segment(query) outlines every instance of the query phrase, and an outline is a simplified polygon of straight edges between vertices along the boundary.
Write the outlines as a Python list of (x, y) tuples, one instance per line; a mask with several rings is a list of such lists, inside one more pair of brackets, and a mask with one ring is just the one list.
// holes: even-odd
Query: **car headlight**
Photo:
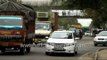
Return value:
[(66, 46), (70, 46), (75, 45), (75, 43), (67, 43)]
[(48, 43), (46, 44), (54, 46), (56, 44), (52, 43)]
[(98, 38), (94, 38), (94, 41), (98, 40)]

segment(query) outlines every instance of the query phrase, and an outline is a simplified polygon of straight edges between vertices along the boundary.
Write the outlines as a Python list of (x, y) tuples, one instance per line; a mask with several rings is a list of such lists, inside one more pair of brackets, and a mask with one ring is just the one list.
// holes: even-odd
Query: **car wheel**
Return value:
[(75, 56), (77, 54), (75, 52), (71, 55)]
[(78, 53), (76, 50), (75, 52), (76, 56)]
[(73, 56), (77, 55), (77, 51), (75, 49), (73, 55)]
[(51, 55), (51, 53), (49, 52), (45, 52), (46, 55)]
[(106, 46), (106, 44), (103, 44), (103, 46)]
[(94, 46), (97, 46), (97, 44), (94, 44)]

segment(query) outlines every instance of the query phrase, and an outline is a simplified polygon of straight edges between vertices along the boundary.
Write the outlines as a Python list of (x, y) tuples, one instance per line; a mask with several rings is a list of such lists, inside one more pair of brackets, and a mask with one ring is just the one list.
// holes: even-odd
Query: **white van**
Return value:
[(77, 47), (77, 42), (75, 38), (74, 33), (73, 31), (54, 31), (50, 36), (48, 40), (47, 39), (46, 48), (46, 53), (45, 51), (46, 55), (50, 55), (52, 53), (73, 53), (71, 54), (76, 55), (78, 50)]

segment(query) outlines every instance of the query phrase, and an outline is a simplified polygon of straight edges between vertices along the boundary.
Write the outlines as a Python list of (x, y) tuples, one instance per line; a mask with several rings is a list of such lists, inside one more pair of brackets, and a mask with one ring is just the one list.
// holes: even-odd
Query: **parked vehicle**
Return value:
[(75, 38), (74, 32), (72, 31), (54, 31), (51, 35), (47, 41), (46, 46), (46, 55), (48, 55), (52, 53), (69, 53), (75, 55), (76, 55), (78, 50), (77, 47), (77, 42)]
[(19, 4), (9, 1), (11, 2), (7, 2), (0, 5), (0, 49), (3, 54), (6, 50), (7, 49), (15, 50), (19, 50), (21, 54), (25, 54), (25, 52), (29, 53), (30, 52), (30, 48), (29, 44), (32, 44), (33, 42), (34, 35), (35, 29), (35, 13), (33, 9), (28, 7), (27, 5)]
[(84, 36), (92, 36), (92, 33), (90, 31), (86, 31), (84, 34), (86, 35)]
[(107, 31), (102, 31), (98, 34), (97, 35), (94, 39), (94, 45), (97, 46), (99, 44), (103, 44), (105, 46), (107, 43)]

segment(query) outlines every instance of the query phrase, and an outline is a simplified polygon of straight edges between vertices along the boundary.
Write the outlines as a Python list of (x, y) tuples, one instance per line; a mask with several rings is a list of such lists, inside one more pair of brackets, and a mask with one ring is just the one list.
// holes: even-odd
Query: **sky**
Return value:
[(25, 3), (30, 3), (34, 5), (39, 5), (44, 4), (48, 4), (53, 0), (21, 0)]
[(78, 24), (79, 22), (82, 26), (83, 27), (89, 27), (90, 23), (91, 25), (92, 19), (91, 18), (85, 19), (81, 19), (83, 18), (79, 19), (76, 20), (78, 20)]

